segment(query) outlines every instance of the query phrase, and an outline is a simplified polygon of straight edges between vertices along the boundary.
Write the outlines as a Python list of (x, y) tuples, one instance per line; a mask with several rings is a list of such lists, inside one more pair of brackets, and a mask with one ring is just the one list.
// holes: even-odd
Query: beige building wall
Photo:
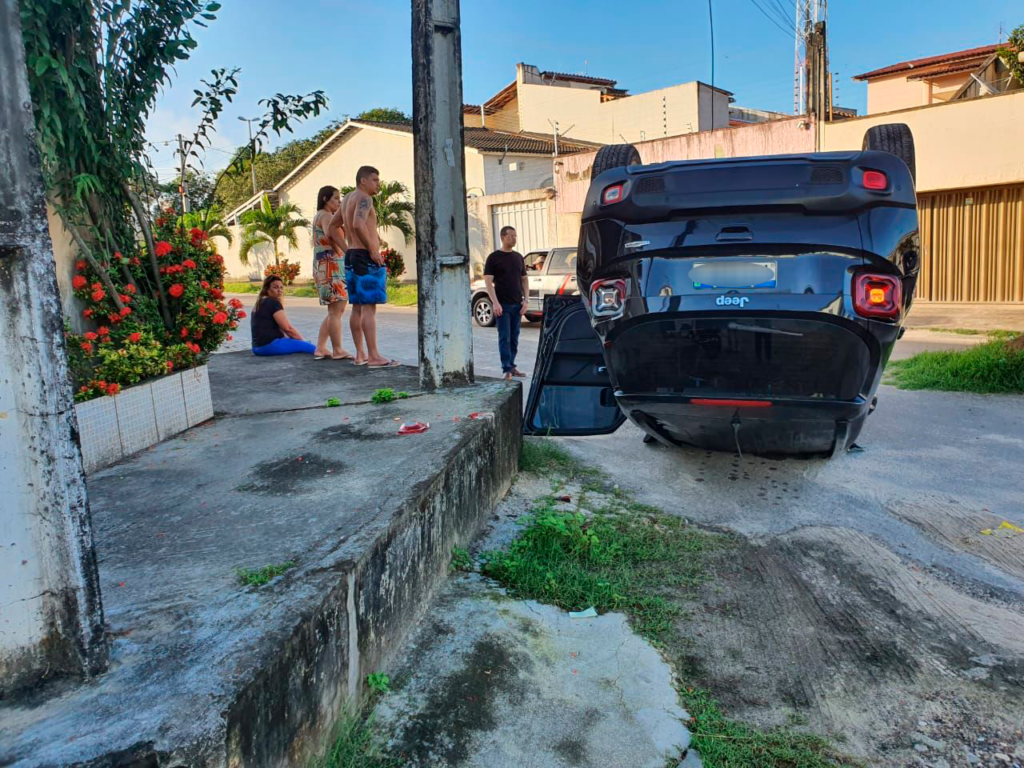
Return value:
[[(712, 89), (695, 81), (658, 90), (603, 102), (599, 90), (523, 84), (519, 88), (520, 113), (522, 130), (548, 134), (553, 130), (549, 120), (558, 122), (560, 130), (568, 132), (568, 138), (605, 143), (637, 142), (662, 137), (696, 132), (711, 127)], [(715, 127), (728, 126), (728, 95), (714, 91)]]
[(929, 79), (907, 79), (916, 73), (913, 70), (870, 80), (867, 85), (868, 114), (871, 115), (949, 101), (970, 77), (969, 73), (957, 73)]
[(859, 149), (868, 128), (874, 125), (895, 122), (908, 124), (914, 136), (917, 164), (917, 188), (919, 192), (948, 189), (1020, 183), (1024, 180), (1024, 151), (1022, 147), (1020, 126), (1024, 125), (1024, 90), (1001, 95), (934, 105), (828, 123), (823, 127), (823, 151)]
[[(316, 194), (322, 185), (354, 186), (356, 172), (362, 164), (372, 165), (378, 169), (383, 180), (401, 182), (406, 185), (412, 198), (414, 188), (413, 144), (408, 133), (375, 129), (360, 129), (349, 132), (334, 149), (323, 154), (319, 161), (305, 168), (299, 175), (287, 182), (280, 194), (281, 201), (298, 204), (304, 218), (311, 219), (315, 213)], [(251, 256), (249, 265), (242, 265), (238, 257), (241, 234), (241, 227), (232, 227), (236, 240), (230, 248), (222, 239), (217, 239), (218, 250), (224, 257), (228, 276), (243, 279), (261, 276), (265, 266), (274, 260), (269, 248)], [(301, 264), (299, 279), (312, 280), (312, 255), (311, 232), (307, 229), (298, 233), (298, 249), (291, 250), (282, 239), (280, 245), (282, 257)], [(406, 268), (403, 280), (415, 279), (415, 241), (406, 244), (398, 230), (389, 230), (381, 234), (390, 246), (402, 254)]]
[(485, 127), (489, 129), (516, 133), (526, 129), (520, 127), (520, 119), (519, 102), (518, 98), (513, 98), (512, 100), (500, 108), (495, 114), (486, 116), (485, 123)]
[[(814, 131), (808, 128), (803, 117), (792, 118), (720, 130), (689, 134), (635, 144), (645, 164), (680, 160), (814, 152)], [(578, 214), (582, 212), (591, 177), (591, 170), (596, 152), (589, 152), (561, 158), (555, 163), (556, 209), (559, 214)]]

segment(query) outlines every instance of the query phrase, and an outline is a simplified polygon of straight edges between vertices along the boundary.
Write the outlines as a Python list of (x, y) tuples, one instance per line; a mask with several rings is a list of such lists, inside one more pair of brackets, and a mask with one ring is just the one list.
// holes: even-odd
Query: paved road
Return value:
[[(381, 306), (378, 311), (379, 344), (382, 354), (416, 366), (418, 359), (416, 307)], [(925, 330), (910, 330), (896, 348), (893, 359), (901, 359), (926, 350), (961, 348), (980, 342), (984, 337), (937, 333)], [(496, 377), (502, 375), (497, 346), (497, 331), (493, 328), (482, 328), (473, 323), (473, 330), (475, 367), (478, 374)], [(286, 298), (286, 309), (292, 322), (307, 339), (315, 340), (325, 310), (319, 306), (316, 299)], [(518, 361), (521, 370), (532, 373), (536, 356), (540, 332), (540, 323), (523, 323)], [(220, 351), (231, 351), (250, 348), (249, 324), (245, 320), (236, 333), (234, 341), (225, 345)], [(346, 313), (343, 334), (346, 347), (351, 349), (351, 337)], [(252, 295), (239, 295), (248, 307), (254, 300)]]

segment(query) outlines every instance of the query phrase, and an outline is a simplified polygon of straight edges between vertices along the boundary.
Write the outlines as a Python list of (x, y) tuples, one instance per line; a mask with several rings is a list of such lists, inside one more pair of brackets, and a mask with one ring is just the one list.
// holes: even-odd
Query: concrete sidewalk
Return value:
[(906, 324), (910, 328), (917, 329), (930, 328), (967, 329), (983, 331), (992, 330), (1008, 330), (1024, 332), (1024, 304), (990, 304), (944, 303), (915, 301)]
[[(300, 356), (259, 359), (246, 352), (215, 355), (209, 363), (217, 419), (88, 478), (105, 610), (112, 640), (111, 670), (87, 685), (56, 680), (28, 700), (0, 704), (0, 765), (32, 766), (85, 765), (300, 765), (322, 747), (339, 712), (417, 622), (432, 593), (446, 576), (452, 545), (466, 546), (508, 488), (517, 466), (520, 437), (520, 387), (499, 381), (435, 394), (418, 392), (414, 368), (377, 371)], [(264, 586), (241, 586), (235, 570), (294, 562), (294, 566)], [(371, 393), (381, 387), (408, 390), (411, 398), (384, 405), (370, 404)], [(417, 420), (431, 423), (426, 434), (398, 436), (399, 423)], [(328, 397), (339, 398), (341, 407), (323, 407)]]

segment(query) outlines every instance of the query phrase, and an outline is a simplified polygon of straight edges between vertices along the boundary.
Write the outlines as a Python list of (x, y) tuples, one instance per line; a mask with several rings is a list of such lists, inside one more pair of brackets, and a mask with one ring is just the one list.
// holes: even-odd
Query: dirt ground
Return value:
[(738, 541), (738, 548), (715, 562), (713, 576), (697, 597), (698, 606), (679, 629), (690, 641), (684, 651), (690, 668), (681, 671), (687, 681), (712, 691), (732, 717), (761, 726), (806, 726), (812, 731), (832, 737), (842, 749), (874, 766), (1008, 765), (1024, 763), (1024, 618), (1019, 607), (963, 593), (920, 567), (907, 564), (863, 534), (845, 529), (810, 527), (784, 536)]

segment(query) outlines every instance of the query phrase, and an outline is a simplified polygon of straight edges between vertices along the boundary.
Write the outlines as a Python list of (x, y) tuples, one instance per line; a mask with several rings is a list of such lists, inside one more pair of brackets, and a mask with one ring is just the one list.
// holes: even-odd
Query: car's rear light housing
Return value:
[(869, 318), (893, 320), (900, 316), (902, 305), (902, 282), (897, 276), (867, 273), (860, 273), (854, 276), (853, 304), (858, 315)]
[(619, 203), (626, 199), (629, 193), (629, 181), (620, 182), (610, 185), (603, 190), (601, 196), (601, 205), (609, 205)]
[(889, 181), (887, 176), (884, 172), (876, 170), (865, 169), (862, 175), (861, 182), (863, 187), (868, 190), (883, 192), (889, 190)]
[(619, 316), (623, 311), (626, 293), (626, 280), (618, 279), (597, 281), (592, 284), (590, 293), (592, 314), (594, 317), (607, 318)]

